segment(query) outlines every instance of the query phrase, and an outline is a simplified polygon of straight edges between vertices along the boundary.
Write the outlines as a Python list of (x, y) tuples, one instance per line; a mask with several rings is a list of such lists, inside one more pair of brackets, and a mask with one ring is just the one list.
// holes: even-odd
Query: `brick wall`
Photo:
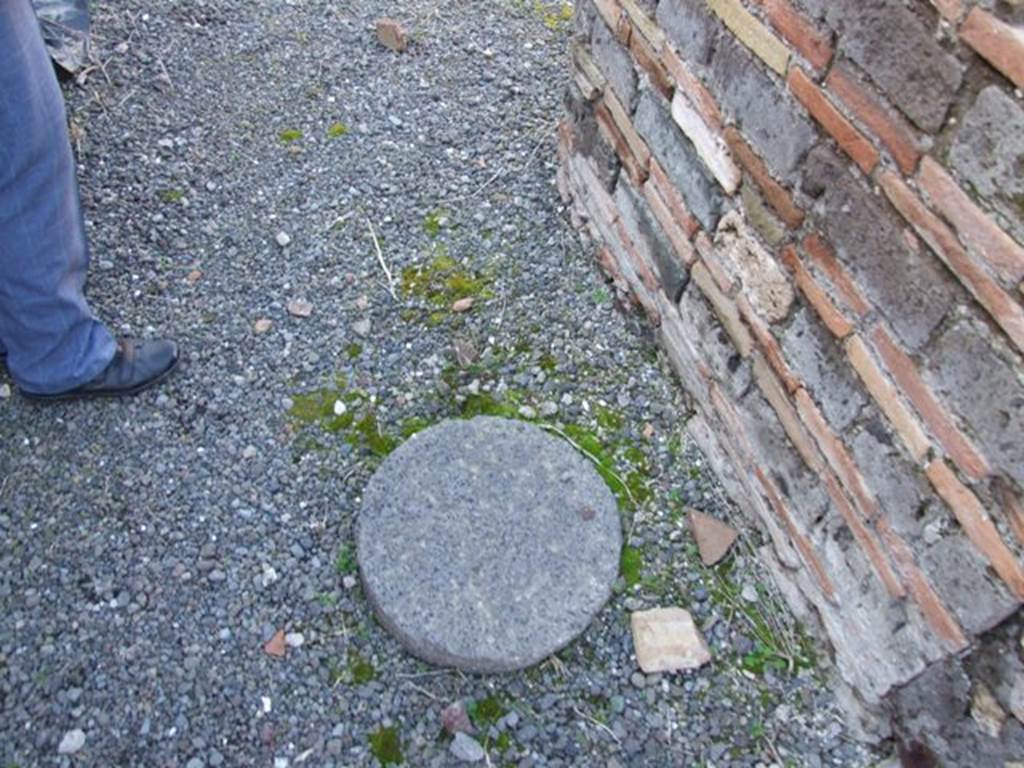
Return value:
[[(566, 116), (559, 130), (560, 188), (576, 223), (597, 245), (599, 262), (621, 295), (645, 311), (697, 411), (688, 425), (738, 503), (771, 538), (764, 554), (793, 608), (817, 622), (832, 643), (838, 674), (869, 714), (893, 705), (910, 682), (963, 663), (1024, 601), (1024, 282), (1024, 2), (1004, 0), (578, 0)], [(1010, 716), (997, 741), (1022, 739), (1021, 725)]]

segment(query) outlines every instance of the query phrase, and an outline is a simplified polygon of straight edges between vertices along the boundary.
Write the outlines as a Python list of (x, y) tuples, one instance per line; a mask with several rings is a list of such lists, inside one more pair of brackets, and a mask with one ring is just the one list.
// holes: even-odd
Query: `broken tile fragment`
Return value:
[(702, 561), (706, 567), (713, 565), (723, 559), (732, 546), (738, 536), (737, 531), (730, 526), (704, 513), (694, 510), (689, 510), (689, 524), (695, 538)]
[(711, 660), (711, 654), (705, 641), (688, 611), (677, 607), (669, 607), (631, 613), (631, 625), (636, 656), (641, 670), (648, 674), (699, 668)]
[(376, 26), (376, 32), (379, 42), (394, 52), (401, 52), (407, 49), (408, 45), (408, 34), (400, 23), (390, 18), (382, 18), (377, 21)]

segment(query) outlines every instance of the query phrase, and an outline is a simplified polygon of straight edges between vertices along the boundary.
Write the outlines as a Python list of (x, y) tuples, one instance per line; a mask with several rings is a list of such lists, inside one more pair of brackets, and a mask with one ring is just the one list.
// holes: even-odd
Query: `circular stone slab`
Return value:
[(357, 527), (357, 555), (365, 591), (381, 623), (413, 654), (432, 663), (478, 672), (497, 672), (525, 668), (560, 650), (582, 632), (607, 600), (617, 575), (622, 533), (615, 499), (592, 465), (566, 442), (528, 423), (479, 416), (471, 421), (446, 421), (416, 435), (390, 455), (368, 483)]

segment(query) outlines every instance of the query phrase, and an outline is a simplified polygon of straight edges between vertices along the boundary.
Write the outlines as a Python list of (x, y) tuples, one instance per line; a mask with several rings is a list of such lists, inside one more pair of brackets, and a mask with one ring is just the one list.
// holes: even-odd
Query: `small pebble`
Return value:
[(74, 754), (81, 750), (86, 741), (86, 734), (80, 729), (74, 729), (66, 732), (63, 737), (58, 747), (58, 753), (64, 755)]
[(283, 248), (288, 246), (291, 241), (290, 237), (286, 232), (282, 231), (277, 234), (275, 239), (279, 246)]
[(461, 731), (456, 733), (450, 748), (451, 753), (459, 760), (463, 762), (472, 763), (478, 762), (484, 759), (485, 755), (483, 748), (475, 739)]

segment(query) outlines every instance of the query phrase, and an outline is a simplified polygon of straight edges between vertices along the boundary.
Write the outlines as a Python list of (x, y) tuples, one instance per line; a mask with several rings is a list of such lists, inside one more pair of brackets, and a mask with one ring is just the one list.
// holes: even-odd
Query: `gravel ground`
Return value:
[[(564, 219), (554, 186), (554, 126), (560, 111), (567, 27), (557, 8), (529, 2), (260, 0), (106, 0), (95, 4), (98, 67), (68, 93), (94, 255), (90, 295), (97, 310), (120, 333), (176, 335), (187, 352), (184, 367), (167, 385), (129, 401), (35, 407), (13, 395), (0, 403), (0, 766), (363, 766), (403, 756), (406, 765), (448, 765), (482, 745), (494, 766), (865, 765), (869, 755), (847, 738), (823, 676), (825, 660), (795, 628), (751, 554), (760, 541), (749, 532), (728, 562), (714, 571), (701, 567), (681, 513), (688, 504), (728, 519), (733, 513), (679, 427), (684, 405), (639, 318), (614, 311), (612, 296)], [(578, 642), (535, 669), (512, 675), (472, 676), (430, 668), (411, 658), (374, 623), (354, 574), (351, 529), (361, 490), (381, 457), (404, 436), (443, 417), (482, 412), (542, 419), (590, 451), (619, 491), (630, 540), (615, 598)], [(673, 603), (690, 608), (708, 636), (716, 661), (695, 674), (645, 676), (637, 671), (628, 629), (628, 611)], [(412, 32), (412, 48), (399, 56), (377, 45), (371, 25), (381, 14), (400, 18)], [(470, 711), (475, 741), (442, 733), (441, 710), (460, 699)], [(282, 659), (263, 650), (280, 629), (288, 633)], [(447, 309), (458, 298), (476, 302), (463, 314)]]

